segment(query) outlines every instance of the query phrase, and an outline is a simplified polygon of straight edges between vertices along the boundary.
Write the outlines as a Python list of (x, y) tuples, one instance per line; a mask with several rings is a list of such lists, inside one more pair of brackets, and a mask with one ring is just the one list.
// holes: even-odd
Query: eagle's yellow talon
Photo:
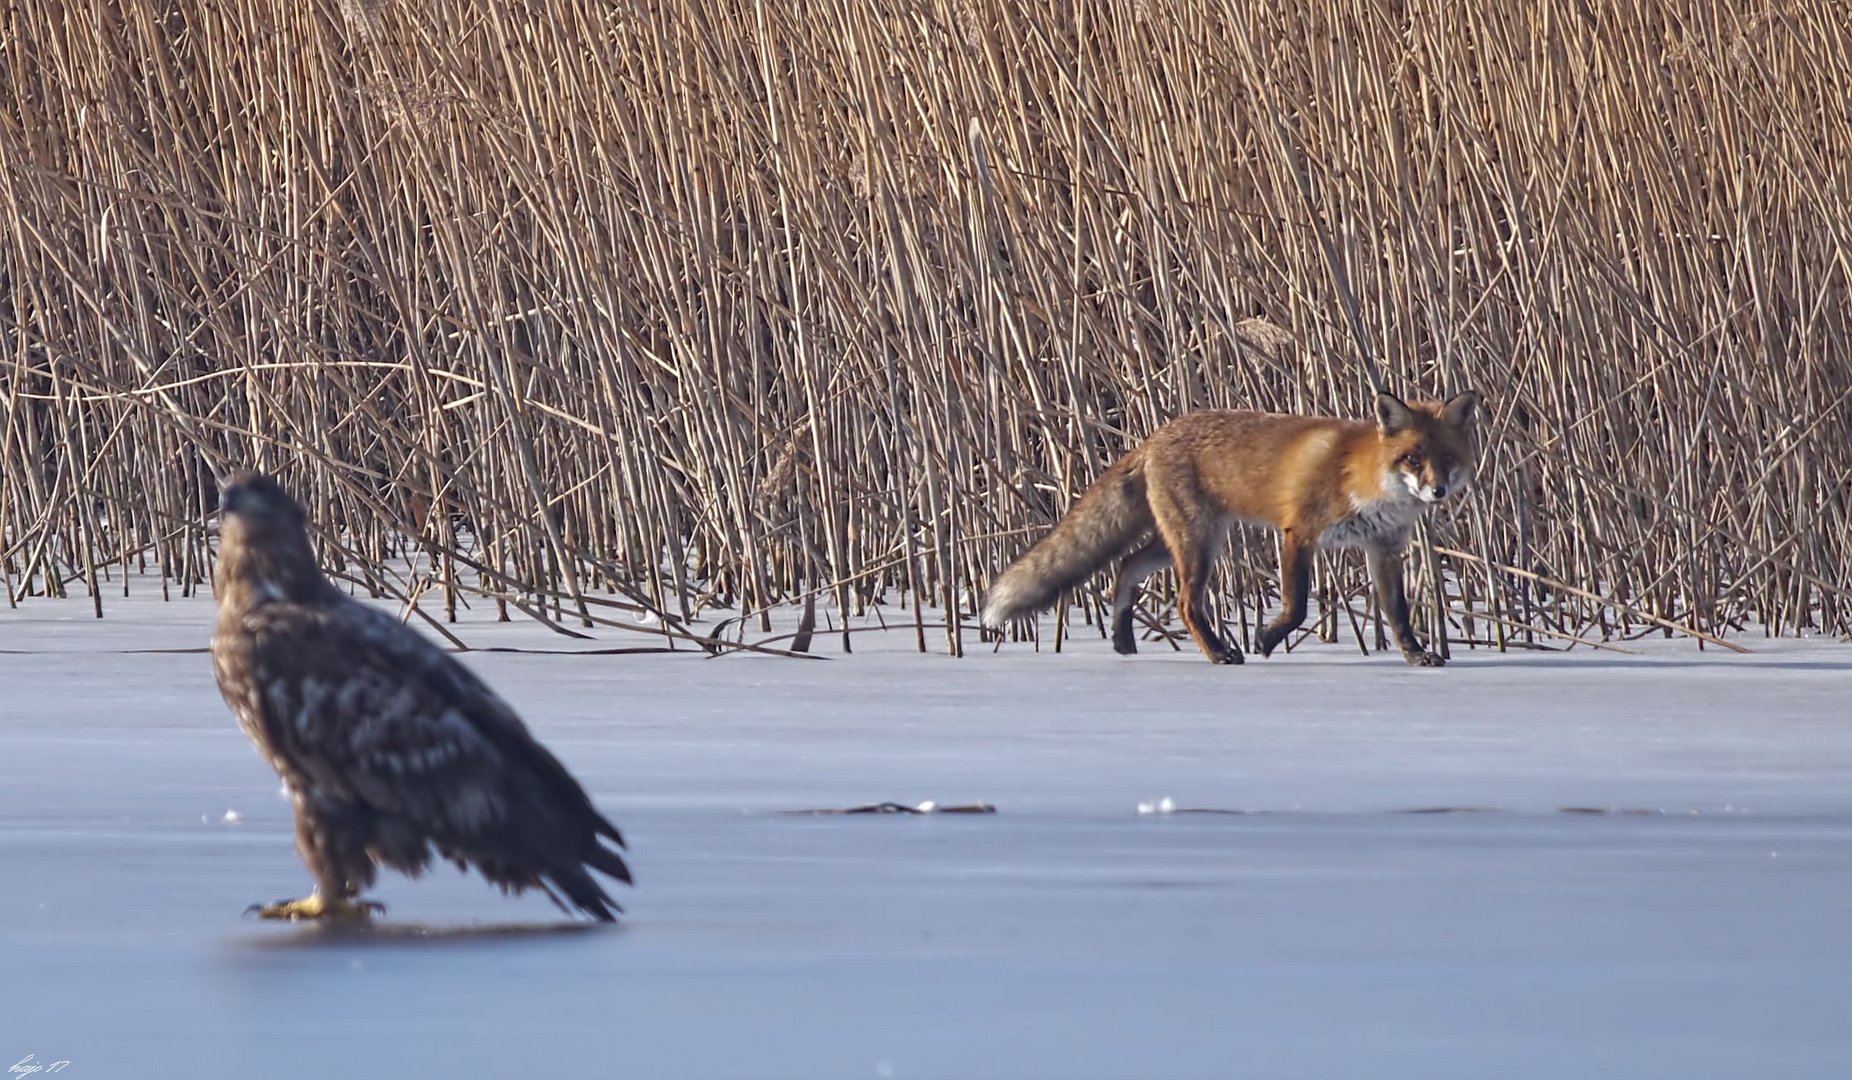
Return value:
[(318, 894), (306, 898), (281, 900), (269, 905), (254, 904), (245, 910), (245, 916), (255, 915), (261, 918), (293, 921), (312, 920), (341, 921), (363, 921), (375, 915), (383, 915), (386, 909), (382, 903), (368, 900), (327, 900)]

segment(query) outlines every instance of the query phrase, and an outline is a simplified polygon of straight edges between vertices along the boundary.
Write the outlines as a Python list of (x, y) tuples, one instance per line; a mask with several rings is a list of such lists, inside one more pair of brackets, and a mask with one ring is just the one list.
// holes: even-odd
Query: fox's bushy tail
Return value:
[(1077, 586), (1112, 559), (1127, 552), (1154, 528), (1155, 522), (1147, 500), (1142, 447), (1121, 458), (1087, 490), (1069, 513), (1045, 536), (992, 581), (981, 616), (983, 624), (996, 629), (1014, 619), (1039, 612), (1053, 604), (1063, 591)]

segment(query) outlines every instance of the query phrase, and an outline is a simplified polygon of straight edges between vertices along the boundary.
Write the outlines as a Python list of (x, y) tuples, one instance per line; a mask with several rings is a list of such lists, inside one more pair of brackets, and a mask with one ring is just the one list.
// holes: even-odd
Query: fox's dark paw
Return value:
[(1115, 634), (1112, 642), (1115, 653), (1126, 656), (1135, 655), (1138, 651), (1135, 639), (1129, 634), (1122, 636)]
[(1411, 666), (1420, 667), (1443, 667), (1447, 660), (1435, 652), (1418, 651), (1405, 653), (1405, 658)]
[(1237, 648), (1231, 646), (1209, 655), (1212, 664), (1239, 665), (1245, 662), (1244, 654)]

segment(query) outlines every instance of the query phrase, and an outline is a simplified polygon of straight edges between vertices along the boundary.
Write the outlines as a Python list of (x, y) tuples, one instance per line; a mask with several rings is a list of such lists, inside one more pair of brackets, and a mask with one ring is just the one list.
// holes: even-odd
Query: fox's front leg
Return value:
[(1289, 529), (1282, 532), (1281, 579), (1282, 612), (1264, 628), (1258, 640), (1258, 648), (1262, 655), (1270, 657), (1273, 650), (1290, 634), (1303, 624), (1307, 612), (1312, 564), (1316, 548), (1314, 544), (1302, 538), (1297, 530)]
[(1436, 652), (1428, 651), (1416, 636), (1411, 624), (1409, 607), (1405, 591), (1401, 546), (1392, 547), (1371, 547), (1367, 549), (1367, 560), (1375, 586), (1380, 607), (1389, 618), (1397, 644), (1410, 666), (1437, 667), (1444, 665), (1445, 659)]

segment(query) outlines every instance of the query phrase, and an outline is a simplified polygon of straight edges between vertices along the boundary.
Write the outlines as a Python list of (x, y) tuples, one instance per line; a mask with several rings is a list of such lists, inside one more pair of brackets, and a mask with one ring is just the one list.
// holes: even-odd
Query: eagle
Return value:
[(437, 854), (513, 893), (540, 888), (563, 910), (610, 922), (620, 910), (591, 870), (630, 884), (622, 837), (557, 758), (538, 742), (512, 708), (463, 665), (400, 621), (347, 595), (324, 576), (314, 558), (303, 507), (269, 476), (244, 470), (224, 481), (215, 587), (219, 608), (211, 650), (219, 690), (244, 731), (283, 780), (293, 805), (298, 850), (316, 882), (311, 896), (251, 907), (248, 911), (273, 919), (363, 920), (384, 907), (360, 898), (382, 865), (416, 878)]

